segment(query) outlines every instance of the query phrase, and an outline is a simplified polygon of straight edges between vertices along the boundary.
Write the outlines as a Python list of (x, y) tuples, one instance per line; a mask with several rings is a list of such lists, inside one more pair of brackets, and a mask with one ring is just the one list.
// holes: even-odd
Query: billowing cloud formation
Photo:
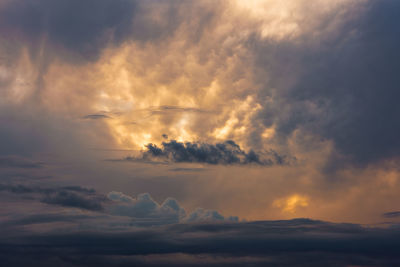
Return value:
[[(400, 124), (397, 118), (400, 113), (398, 102), (399, 94), (398, 86), (400, 77), (393, 72), (399, 68), (400, 53), (397, 48), (400, 43), (400, 37), (398, 33), (400, 2), (391, 0), (383, 1), (364, 1), (368, 4), (359, 10), (366, 11), (355, 17), (353, 9), (335, 13), (341, 18), (341, 22), (330, 16), (324, 18), (326, 33), (316, 38), (312, 38), (313, 32), (303, 35), (312, 39), (303, 39), (293, 43), (285, 42), (275, 44), (265, 41), (253, 41), (251, 50), (257, 55), (257, 67), (262, 73), (258, 80), (262, 81), (267, 74), (270, 79), (269, 84), (265, 83), (258, 96), (268, 102), (257, 116), (268, 127), (274, 126), (280, 138), (302, 138), (301, 135), (315, 134), (333, 141), (336, 149), (346, 156), (346, 160), (363, 165), (385, 159), (390, 159), (400, 155), (398, 134), (400, 130)], [(329, 30), (334, 27), (334, 31)]]
[[(260, 154), (251, 150), (247, 153), (243, 150), (234, 141), (230, 140), (220, 143), (215, 144), (183, 142), (179, 142), (175, 140), (173, 140), (166, 142), (162, 142), (162, 146), (160, 149), (157, 145), (151, 144), (146, 145), (147, 150), (142, 154), (141, 159), (146, 160), (163, 160), (175, 162), (205, 163), (212, 164), (246, 164), (269, 165), (280, 165), (290, 163), (288, 157), (279, 155), (279, 154), (272, 150)], [(127, 157), (127, 160), (135, 160), (135, 157)]]
[[(397, 2), (390, 0), (375, 2), (353, 0), (315, 1), (311, 8), (304, 0), (297, 0), (282, 4), (267, 0), (244, 4), (240, 1), (192, 1), (188, 2), (108, 0), (94, 1), (63, 1), (55, 3), (49, 0), (29, 1), (3, 1), (0, 7), (0, 30), (9, 37), (0, 49), (10, 55), (0, 70), (6, 94), (14, 100), (27, 97), (32, 86), (41, 92), (28, 102), (38, 101), (40, 108), (52, 112), (64, 119), (69, 116), (97, 119), (106, 117), (95, 115), (100, 111), (121, 113), (115, 118), (102, 121), (92, 127), (106, 129), (113, 142), (125, 148), (142, 148), (144, 144), (161, 142), (160, 131), (181, 142), (193, 142), (198, 139), (209, 144), (231, 139), (247, 149), (270, 147), (279, 152), (293, 150), (293, 145), (303, 145), (308, 137), (331, 141), (336, 151), (356, 163), (368, 163), (397, 156), (396, 146), (397, 121), (393, 119), (399, 112), (393, 99), (397, 99), (395, 87), (398, 81), (392, 70), (397, 68), (397, 45), (399, 41), (392, 29), (397, 28)], [(91, 63), (82, 65), (70, 61), (68, 56), (54, 61), (49, 59), (70, 52), (89, 58)], [(36, 50), (35, 56), (24, 57), (24, 50)], [(295, 152), (301, 156), (309, 150), (307, 146)]]
[[(336, 224), (305, 219), (298, 219), (287, 221), (265, 221), (230, 224), (184, 224), (149, 228), (144, 231), (136, 229), (121, 229), (117, 231), (99, 231), (92, 228), (90, 231), (48, 231), (44, 234), (31, 233), (26, 231), (9, 231), (19, 226), (17, 222), (11, 227), (2, 227), (1, 232), (0, 260), (9, 266), (54, 266), (54, 264), (66, 266), (133, 266), (253, 266), (397, 266), (400, 262), (398, 251), (400, 233), (398, 227), (380, 228), (367, 228), (351, 224)], [(35, 218), (36, 223), (44, 223), (47, 217)], [(48, 216), (49, 221), (61, 219)], [(26, 227), (26, 222), (18, 222)], [(71, 216), (69, 220), (78, 219)]]
[[(331, 141), (335, 151), (356, 163), (365, 164), (398, 156), (396, 138), (399, 128), (396, 118), (399, 111), (394, 99), (398, 98), (396, 87), (399, 81), (393, 70), (398, 68), (398, 39), (396, 32), (398, 3), (392, 0), (378, 1), (315, 1), (311, 8), (304, 0), (297, 0), (282, 4), (267, 0), (244, 4), (240, 1), (192, 1), (188, 2), (111, 0), (91, 1), (27, 1), (2, 1), (0, 8), (0, 28), (5, 44), (0, 49), (7, 55), (0, 69), (0, 83), (7, 89), (2, 92), (14, 101), (37, 102), (41, 109), (55, 113), (63, 119), (69, 116), (82, 117), (86, 114), (96, 114), (101, 110), (108, 112), (120, 112), (121, 116), (96, 124), (95, 128), (104, 127), (111, 136), (111, 141), (122, 147), (141, 148), (148, 143), (158, 143), (162, 140), (157, 133), (164, 132), (176, 140), (192, 142), (196, 140), (213, 143), (231, 139), (247, 149), (270, 147), (279, 152), (293, 149), (293, 145), (303, 145), (308, 137)], [(67, 56), (57, 60), (49, 60), (71, 52), (91, 59), (89, 64), (76, 64)], [(28, 98), (31, 87), (41, 90), (32, 98)], [(307, 146), (296, 153), (300, 155), (309, 151)], [(24, 52), (35, 50), (34, 56), (27, 57)], [(106, 118), (88, 115), (90, 119)], [(151, 121), (146, 120), (148, 113), (153, 117)]]
[(110, 214), (120, 216), (126, 216), (134, 218), (141, 219), (141, 222), (146, 225), (155, 225), (176, 223), (183, 222), (188, 222), (233, 221), (238, 221), (238, 217), (230, 217), (226, 218), (216, 211), (199, 208), (187, 215), (186, 212), (174, 198), (168, 198), (160, 205), (147, 193), (139, 194), (136, 199), (122, 193), (113, 191), (108, 194), (108, 198), (115, 202), (114, 205), (109, 206)]

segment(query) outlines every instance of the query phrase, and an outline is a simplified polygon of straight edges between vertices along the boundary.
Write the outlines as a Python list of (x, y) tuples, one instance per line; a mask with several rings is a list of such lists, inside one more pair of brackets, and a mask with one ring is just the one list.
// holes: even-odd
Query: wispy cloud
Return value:
[(41, 168), (45, 165), (41, 162), (38, 162), (31, 159), (19, 156), (0, 156), (0, 167), (7, 168), (13, 168), (32, 169)]
[(82, 118), (87, 119), (97, 120), (102, 119), (109, 119), (113, 118), (109, 116), (104, 114), (90, 114), (85, 116)]
[(388, 218), (395, 218), (400, 217), (400, 211), (394, 211), (390, 212), (387, 212), (383, 214), (383, 217)]
[(89, 210), (99, 211), (103, 209), (103, 204), (108, 200), (105, 196), (98, 194), (95, 190), (77, 186), (55, 187), (41, 187), (28, 185), (16, 184), (0, 184), (0, 192), (7, 192), (15, 194), (24, 195), (28, 195), (34, 199), (43, 203), (54, 205), (84, 209)]

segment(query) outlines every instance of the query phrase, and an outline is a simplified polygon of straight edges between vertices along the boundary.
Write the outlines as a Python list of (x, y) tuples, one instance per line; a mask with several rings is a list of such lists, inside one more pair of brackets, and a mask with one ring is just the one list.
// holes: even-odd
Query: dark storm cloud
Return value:
[(215, 144), (188, 142), (179, 142), (175, 140), (172, 140), (167, 142), (162, 142), (161, 148), (154, 144), (149, 144), (146, 146), (147, 150), (142, 154), (141, 158), (128, 157), (127, 160), (142, 160), (146, 161), (159, 160), (159, 159), (167, 161), (178, 162), (217, 164), (229, 165), (234, 164), (252, 164), (268, 166), (278, 164), (276, 165), (288, 164), (290, 159), (286, 156), (283, 156), (272, 150), (264, 153), (257, 153), (252, 150), (246, 152), (239, 147), (234, 141), (229, 140), (222, 143)]
[[(134, 40), (140, 42), (145, 42), (169, 37), (179, 27), (185, 16), (190, 16), (190, 12), (183, 12), (186, 5), (191, 12), (191, 6), (185, 1), (147, 1), (125, 0), (60, 0), (56, 1), (48, 0), (28, 1), (22, 0), (5, 1), (0, 7), (0, 33), (10, 39), (22, 40), (24, 44), (30, 44), (30, 51), (36, 51), (40, 44), (40, 40), (44, 37), (46, 41), (56, 46), (52, 47), (56, 50), (62, 47), (78, 55), (78, 59), (96, 60), (102, 49), (111, 44), (119, 44), (127, 40)], [(208, 24), (210, 20), (215, 14), (209, 10), (199, 7), (195, 12), (206, 13), (208, 19), (193, 26), (195, 34), (200, 34)], [(70, 54), (62, 59), (71, 60)], [(200, 36), (193, 36), (194, 40)], [(54, 53), (59, 55), (60, 51)]]
[[(260, 99), (265, 99), (265, 105), (257, 121), (261, 121), (267, 126), (276, 125), (278, 137), (286, 138), (297, 129), (319, 134), (322, 138), (333, 140), (338, 151), (351, 158), (354, 163), (363, 164), (400, 156), (400, 106), (397, 101), (400, 97), (398, 68), (400, 70), (400, 2), (395, 0), (369, 1), (367, 12), (361, 16), (355, 16), (350, 12), (338, 15), (344, 22), (335, 32), (329, 32), (329, 26), (337, 22), (337, 18), (328, 16), (321, 24), (324, 31), (328, 32), (326, 37), (318, 37), (318, 41), (306, 36), (298, 43), (283, 41), (276, 44), (264, 40), (248, 42), (249, 47), (257, 54), (257, 68), (265, 70), (271, 78), (268, 84), (260, 95)], [(260, 82), (264, 82), (265, 76), (260, 76)]]
[(103, 204), (107, 201), (106, 197), (100, 194), (96, 193), (96, 191), (92, 189), (89, 189), (77, 186), (72, 186), (52, 188), (48, 187), (49, 188), (30, 186), (19, 184), (0, 184), (0, 192), (7, 192), (11, 193), (16, 194), (26, 195), (47, 204), (64, 206), (68, 207), (72, 207), (89, 210), (99, 211), (103, 209)]
[(34, 169), (43, 167), (43, 163), (39, 162), (33, 161), (29, 159), (17, 156), (0, 156), (0, 167), (3, 168), (13, 168)]
[[(347, 266), (351, 265), (380, 266), (397, 266), (400, 262), (398, 251), (400, 232), (398, 227), (381, 229), (375, 228), (365, 228), (358, 225), (346, 224), (335, 224), (302, 219), (287, 221), (267, 221), (233, 224), (222, 223), (214, 224), (182, 224), (144, 229), (139, 231), (134, 229), (122, 232), (73, 232), (63, 233), (50, 231), (40, 235), (23, 232), (7, 233), (1, 241), (0, 256), (3, 263), (15, 264), (23, 261), (30, 266), (47, 266), (55, 261), (66, 266), (77, 266), (81, 264), (88, 266), (124, 266), (141, 263), (141, 266), (207, 266), (211, 265), (218, 266), (244, 266), (251, 258), (253, 266)], [(177, 255), (198, 256), (182, 262)], [(144, 261), (146, 255), (152, 256)]]
[(133, 19), (136, 3), (132, 0), (89, 0), (85, 1), (73, 0), (67, 0), (55, 1), (47, 0), (31, 1), (17, 0), (5, 2), (0, 10), (0, 31), (3, 33), (22, 35), (32, 42), (44, 35), (49, 40), (54, 43), (65, 47), (80, 54), (80, 56), (90, 59), (95, 58), (102, 47), (107, 44), (108, 38), (107, 34), (111, 34), (114, 41), (119, 42), (124, 39), (132, 30)]

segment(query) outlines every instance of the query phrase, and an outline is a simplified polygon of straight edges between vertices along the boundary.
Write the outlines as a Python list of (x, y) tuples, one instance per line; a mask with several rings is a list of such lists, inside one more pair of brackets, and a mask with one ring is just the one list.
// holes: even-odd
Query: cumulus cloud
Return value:
[(126, 160), (141, 160), (148, 161), (161, 160), (181, 163), (185, 162), (194, 163), (221, 164), (226, 165), (237, 164), (241, 165), (248, 164), (263, 165), (267, 166), (272, 165), (280, 165), (289, 164), (291, 159), (289, 157), (280, 155), (276, 152), (272, 150), (262, 153), (257, 153), (252, 150), (246, 152), (240, 148), (240, 146), (231, 140), (215, 144), (188, 142), (181, 142), (174, 140), (166, 142), (162, 142), (161, 148), (156, 145), (151, 143), (146, 146), (147, 150), (142, 153), (141, 157), (137, 158), (133, 157), (127, 157)]
[[(146, 193), (139, 194), (135, 199), (120, 192), (113, 191), (107, 194), (109, 199), (113, 201), (114, 205), (109, 205), (109, 212), (113, 215), (130, 217), (142, 220), (143, 224), (150, 225), (158, 225), (176, 223), (190, 222), (233, 221), (238, 221), (238, 217), (228, 217), (226, 218), (216, 211), (214, 210), (207, 210), (199, 208), (187, 215), (185, 209), (181, 207), (177, 200), (173, 198), (167, 198), (161, 205), (154, 200), (153, 200), (150, 194)], [(148, 219), (145, 221), (142, 219)]]

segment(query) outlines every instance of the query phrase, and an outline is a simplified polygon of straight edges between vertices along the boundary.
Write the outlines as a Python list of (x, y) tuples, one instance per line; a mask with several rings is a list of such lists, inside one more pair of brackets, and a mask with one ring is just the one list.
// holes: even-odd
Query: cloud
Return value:
[(383, 214), (383, 217), (388, 218), (395, 218), (400, 217), (400, 211), (394, 211), (390, 212), (387, 212)]
[[(114, 225), (144, 227), (182, 223), (221, 222), (238, 222), (238, 217), (235, 216), (225, 217), (215, 210), (210, 210), (199, 208), (188, 214), (175, 198), (168, 197), (160, 204), (154, 200), (149, 193), (145, 193), (139, 194), (136, 198), (124, 194), (120, 192), (113, 191), (107, 194), (107, 196), (98, 193), (94, 190), (78, 186), (52, 187), (41, 187), (29, 185), (15, 184), (0, 184), (0, 192), (6, 192), (22, 196), (21, 201), (25, 200), (29, 200), (32, 207), (36, 201), (47, 204), (54, 205), (54, 207), (60, 206), (85, 210), (89, 219), (97, 220), (98, 216), (102, 216), (106, 221), (101, 223), (107, 225), (107, 220)], [(47, 222), (59, 221), (57, 217), (63, 210), (54, 209), (57, 214), (53, 214)], [(31, 219), (19, 221), (18, 222), (29, 224)], [(41, 223), (36, 218), (32, 218), (33, 223)], [(94, 215), (87, 214), (88, 211), (95, 211)], [(43, 224), (48, 217), (44, 216), (43, 218)], [(2, 195), (6, 199), (10, 197), (6, 195)], [(60, 214), (62, 218), (66, 214)], [(12, 223), (7, 223), (7, 225), (12, 225)]]
[(49, 204), (58, 205), (69, 207), (75, 207), (83, 209), (92, 210), (98, 211), (103, 209), (102, 203), (106, 200), (101, 198), (95, 197), (91, 197), (86, 194), (84, 195), (69, 191), (70, 190), (62, 190), (55, 192), (46, 194), (42, 200), (42, 202)]
[(110, 214), (118, 216), (124, 216), (141, 219), (142, 225), (157, 225), (170, 224), (184, 222), (199, 222), (222, 221), (220, 222), (229, 221), (238, 221), (238, 217), (228, 217), (226, 218), (216, 211), (214, 210), (207, 210), (199, 208), (187, 215), (185, 209), (181, 207), (176, 199), (168, 197), (161, 205), (152, 199), (151, 195), (147, 193), (138, 194), (137, 198), (133, 198), (122, 193), (113, 191), (107, 194), (108, 198), (114, 202), (114, 205), (110, 205), (108, 209)]
[(93, 219), (94, 217), (87, 214), (78, 214), (70, 215), (72, 214), (49, 213), (39, 213), (41, 214), (27, 215), (21, 218), (14, 218), (8, 221), (4, 220), (5, 221), (0, 222), (0, 225), (3, 227), (30, 226), (28, 225), (37, 224), (61, 223), (67, 223), (74, 222), (78, 223), (82, 222), (87, 219)]
[(43, 167), (43, 163), (34, 161), (30, 159), (18, 156), (0, 156), (0, 167), (16, 168), (29, 169), (34, 169), (41, 168)]
[[(114, 121), (106, 121), (110, 134), (120, 146), (140, 147), (144, 144), (159, 141), (154, 133), (165, 132), (174, 139), (193, 141), (202, 138), (209, 144), (232, 138), (243, 147), (272, 147), (277, 151), (294, 140), (293, 136), (311, 135), (334, 142), (335, 149), (357, 163), (365, 164), (398, 156), (396, 136), (399, 129), (396, 116), (399, 112), (394, 99), (398, 97), (395, 84), (399, 82), (392, 70), (397, 68), (398, 44), (396, 30), (398, 4), (394, 1), (317, 1), (311, 8), (305, 1), (297, 0), (285, 5), (269, 1), (257, 1), (251, 4), (199, 1), (184, 2), (168, 1), (148, 1), (140, 2), (124, 0), (78, 1), (62, 1), (56, 4), (49, 0), (29, 1), (4, 1), (0, 7), (1, 31), (12, 39), (22, 35), (30, 40), (42, 36), (52, 48), (24, 41), (18, 43), (38, 52), (31, 65), (22, 63), (26, 69), (41, 69), (39, 63), (48, 59), (43, 53), (63, 54), (59, 46), (90, 59), (93, 63), (73, 72), (78, 64), (65, 65), (64, 59), (39, 73), (39, 84), (47, 89), (41, 103), (54, 103), (50, 111), (76, 102), (80, 107), (99, 107), (111, 110), (122, 106), (131, 111)], [(126, 121), (137, 121), (133, 114), (139, 110), (146, 111), (158, 118), (134, 127)], [(5, 68), (1, 76), (7, 85), (18, 80), (31, 81), (24, 76), (9, 75), (14, 69)], [(50, 96), (62, 91), (71, 92), (71, 100), (53, 102)], [(51, 78), (67, 69), (70, 71), (55, 82)], [(86, 111), (90, 119), (105, 118)], [(68, 91), (70, 78), (77, 89)], [(20, 88), (11, 92), (17, 94), (25, 92)], [(269, 130), (276, 134), (264, 135)], [(82, 73), (89, 73), (82, 79)]]
[(276, 152), (272, 150), (262, 154), (258, 154), (252, 150), (246, 152), (239, 147), (234, 141), (229, 140), (222, 143), (213, 144), (203, 143), (181, 142), (174, 140), (166, 142), (162, 142), (161, 148), (153, 144), (149, 144), (146, 146), (147, 150), (143, 152), (141, 158), (128, 157), (127, 160), (142, 160), (146, 161), (159, 160), (169, 161), (181, 163), (182, 162), (198, 163), (217, 164), (229, 165), (233, 164), (237, 164), (241, 165), (248, 164), (263, 165), (267, 166), (272, 165), (280, 165), (289, 164), (289, 158), (285, 156), (281, 156)]
[(214, 210), (206, 210), (202, 208), (197, 208), (185, 218), (184, 219), (185, 222), (199, 222), (220, 221), (227, 221), (238, 222), (238, 217), (234, 216), (229, 216), (231, 217), (226, 218)]
[(96, 59), (101, 49), (111, 41), (120, 42), (126, 38), (132, 31), (136, 3), (132, 0), (101, 0), (99, 1), (91, 0), (83, 2), (76, 0), (61, 0), (56, 3), (50, 0), (28, 1), (19, 0), (15, 1), (5, 1), (0, 7), (0, 32), (7, 33), (9, 37), (21, 35), (34, 45), (43, 37), (49, 41), (52, 45), (64, 47), (83, 58), (90, 59)]
[(82, 118), (87, 119), (96, 120), (103, 119), (110, 119), (111, 117), (107, 115), (103, 114), (89, 114), (91, 115), (87, 115)]
[(258, 96), (265, 103), (254, 121), (254, 126), (261, 122), (267, 127), (273, 127), (276, 131), (276, 139), (289, 139), (295, 135), (316, 135), (333, 142), (335, 149), (344, 156), (347, 164), (351, 163), (362, 166), (383, 160), (395, 158), (400, 156), (398, 132), (400, 132), (400, 123), (397, 119), (400, 109), (397, 100), (400, 96), (397, 88), (400, 80), (394, 71), (399, 68), (399, 51), (400, 39), (398, 31), (400, 23), (399, 12), (400, 2), (391, 0), (385, 1), (364, 1), (356, 13), (352, 7), (336, 13), (336, 17), (326, 16), (319, 20), (325, 32), (314, 40), (307, 32), (296, 42), (281, 41), (274, 45), (265, 40), (257, 39), (252, 42), (250, 50), (256, 57), (255, 69), (262, 71), (257, 79), (261, 82), (268, 76), (268, 82), (264, 82)]
[(0, 192), (7, 192), (15, 194), (19, 194), (28, 195), (39, 201), (43, 203), (54, 205), (84, 209), (88, 210), (99, 211), (103, 210), (103, 204), (108, 201), (103, 195), (96, 193), (96, 191), (92, 189), (89, 189), (78, 186), (54, 187), (56, 188), (46, 187), (47, 188), (42, 187), (30, 186), (19, 184), (18, 185), (12, 184), (0, 184)]
[(162, 106), (155, 107), (151, 107), (147, 110), (153, 115), (160, 114), (165, 114), (179, 112), (185, 112), (192, 113), (190, 112), (197, 113), (201, 113), (208, 112), (208, 111), (197, 108), (189, 107), (173, 106), (164, 105)]
[(170, 171), (179, 172), (200, 172), (208, 170), (205, 168), (173, 168), (171, 169), (170, 170)]
[(372, 266), (396, 266), (400, 261), (398, 250), (400, 233), (398, 227), (378, 228), (364, 227), (352, 224), (339, 224), (303, 219), (296, 219), (287, 221), (264, 221), (244, 223), (224, 223), (182, 224), (142, 229), (133, 228), (120, 231), (49, 231), (39, 234), (34, 232), (18, 231), (4, 233), (0, 250), (0, 258), (2, 262), (11, 265), (50, 266), (55, 262), (67, 266), (127, 266), (136, 264), (142, 266), (245, 266), (251, 263), (252, 266), (347, 266), (351, 265)]

